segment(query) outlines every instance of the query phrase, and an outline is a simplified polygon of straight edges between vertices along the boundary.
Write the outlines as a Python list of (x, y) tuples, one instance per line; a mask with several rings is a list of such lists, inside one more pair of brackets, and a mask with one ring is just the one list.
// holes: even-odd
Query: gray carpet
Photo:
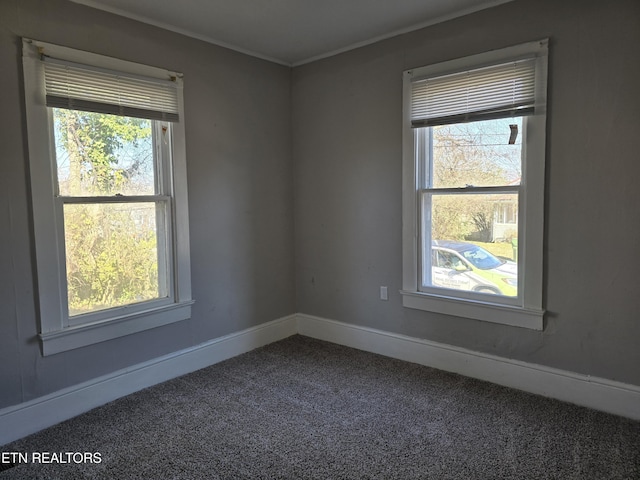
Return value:
[(101, 452), (100, 464), (19, 464), (0, 473), (2, 479), (402, 479), (640, 479), (640, 423), (456, 375), (304, 337), (296, 336), (126, 397), (1, 448), (4, 452)]

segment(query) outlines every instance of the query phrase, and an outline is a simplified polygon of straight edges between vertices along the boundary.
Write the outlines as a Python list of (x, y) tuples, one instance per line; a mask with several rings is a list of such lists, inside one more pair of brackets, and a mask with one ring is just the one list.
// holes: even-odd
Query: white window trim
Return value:
[[(544, 311), (542, 307), (543, 287), (543, 242), (546, 111), (547, 48), (548, 39), (528, 43), (449, 61), (404, 72), (403, 82), (403, 287), (401, 291), (404, 307), (542, 331), (544, 325)], [(414, 147), (414, 135), (410, 119), (411, 113), (411, 81), (413, 77), (435, 76), (492, 65), (533, 55), (540, 56), (536, 74), (536, 114), (527, 117), (525, 131), (523, 135), (524, 149), (522, 195), (519, 206), (519, 242), (522, 255), (519, 259), (524, 273), (518, 277), (519, 301), (517, 305), (472, 299), (423, 292), (419, 291), (419, 220), (418, 170)]]
[[(182, 83), (180, 74), (162, 69), (23, 38), (23, 60), (31, 185), (39, 307), (39, 335), (44, 356), (50, 355), (127, 335), (190, 318), (192, 305), (191, 288), (186, 161)], [(175, 77), (180, 86), (178, 90), (179, 122), (172, 123), (172, 163), (171, 167), (173, 206), (171, 214), (173, 253), (173, 280), (172, 302), (149, 302), (110, 310), (112, 316), (102, 316), (92, 323), (68, 324), (66, 310), (66, 278), (64, 268), (64, 259), (60, 257), (62, 236), (61, 225), (56, 222), (54, 193), (56, 173), (52, 162), (55, 152), (49, 112), (45, 104), (44, 75), (41, 59), (41, 52), (59, 59), (149, 77), (160, 78)]]

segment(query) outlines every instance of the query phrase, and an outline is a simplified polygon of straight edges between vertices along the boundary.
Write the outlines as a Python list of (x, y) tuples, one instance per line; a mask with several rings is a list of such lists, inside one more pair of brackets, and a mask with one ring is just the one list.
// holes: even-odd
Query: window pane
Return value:
[(64, 209), (65, 241), (69, 315), (72, 316), (149, 300), (166, 296), (166, 250), (163, 246), (163, 239), (158, 237), (156, 225), (164, 219), (164, 203), (74, 204), (65, 204)]
[[(425, 214), (423, 221), (424, 240), (422, 248), (423, 262), (423, 285), (507, 296), (517, 296), (517, 223), (505, 223), (503, 213), (506, 208), (518, 212), (518, 194), (455, 194), (441, 195), (425, 193), (423, 199), (423, 210)], [(431, 218), (430, 229), (428, 221), (429, 213)], [(431, 259), (430, 271), (428, 259)]]
[(151, 120), (55, 108), (53, 111), (58, 183), (60, 195), (66, 196), (152, 195), (156, 193), (156, 189)]
[[(481, 186), (515, 185), (520, 183), (521, 175), (521, 157), (522, 117), (518, 117), (432, 127), (433, 163), (433, 188), (464, 187), (468, 185)], [(516, 125), (518, 133), (514, 144), (509, 145), (511, 130), (510, 125)]]

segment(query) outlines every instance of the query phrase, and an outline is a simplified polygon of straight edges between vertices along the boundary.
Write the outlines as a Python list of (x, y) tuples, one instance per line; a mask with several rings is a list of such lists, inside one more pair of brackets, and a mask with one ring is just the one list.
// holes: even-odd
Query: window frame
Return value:
[[(188, 209), (182, 85), (181, 75), (175, 72), (29, 39), (23, 39), (23, 60), (29, 158), (36, 266), (38, 301), (39, 336), (43, 356), (50, 355), (123, 336), (190, 318), (193, 301), (191, 297)], [(44, 70), (41, 59), (42, 53), (58, 59), (129, 74), (161, 79), (174, 78), (177, 83), (178, 113), (180, 120), (175, 122), (152, 121), (153, 129), (161, 129), (163, 122), (168, 128), (168, 145), (161, 146), (156, 132), (153, 136), (154, 157), (160, 158), (159, 173), (159, 191), (150, 197), (166, 202), (167, 213), (161, 221), (168, 223), (164, 232), (168, 258), (167, 272), (169, 276), (167, 297), (131, 304), (72, 317), (68, 315), (63, 205), (80, 201), (82, 197), (64, 197), (57, 194), (57, 171), (52, 109), (46, 106), (44, 84)], [(135, 197), (106, 197), (100, 199), (98, 203), (122, 203)]]
[[(548, 39), (540, 40), (405, 71), (403, 75), (403, 286), (401, 293), (405, 307), (495, 323), (539, 330), (544, 328), (543, 289), (543, 244), (545, 156), (546, 142), (546, 106)], [(423, 166), (419, 161), (417, 135), (411, 123), (411, 91), (412, 79), (443, 75), (480, 68), (530, 57), (536, 57), (535, 113), (523, 118), (523, 133), (522, 180), (519, 187), (518, 224), (518, 261), (519, 265), (518, 288), (518, 297), (493, 298), (489, 295), (471, 295), (451, 289), (421, 291), (422, 248), (420, 244), (422, 215), (421, 208)]]

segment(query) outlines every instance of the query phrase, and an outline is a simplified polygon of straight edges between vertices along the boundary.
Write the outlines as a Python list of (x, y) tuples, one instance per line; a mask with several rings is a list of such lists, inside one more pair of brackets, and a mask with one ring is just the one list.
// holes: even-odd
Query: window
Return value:
[(542, 258), (546, 108), (547, 39), (407, 71), (404, 75), (403, 260), (403, 304), (407, 307), (534, 329), (543, 329), (542, 288)]
[(191, 308), (187, 196), (181, 78), (179, 74), (68, 48), (24, 39), (23, 54), (39, 302), (40, 336), (45, 356), (189, 318)]

